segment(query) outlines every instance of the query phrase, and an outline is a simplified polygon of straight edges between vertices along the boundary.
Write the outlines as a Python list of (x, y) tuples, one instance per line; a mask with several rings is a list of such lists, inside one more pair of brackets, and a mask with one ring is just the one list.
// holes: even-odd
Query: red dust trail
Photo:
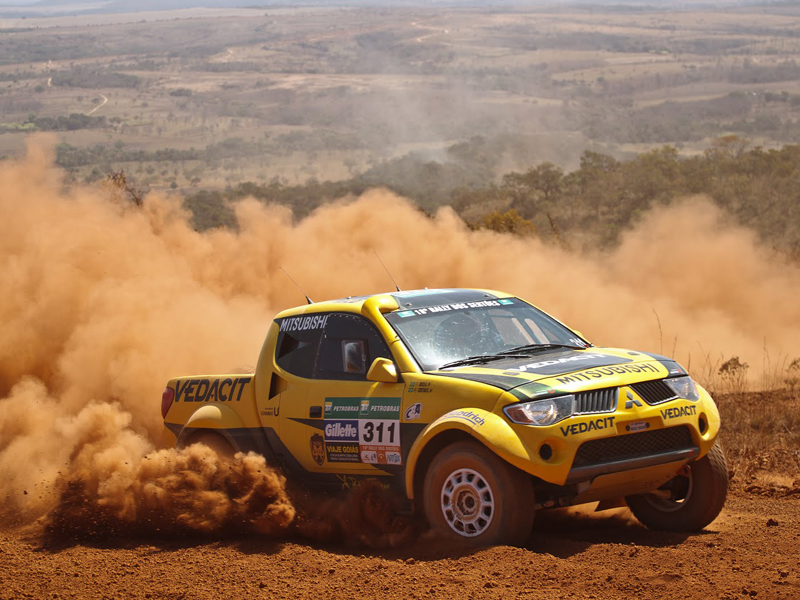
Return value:
[[(691, 198), (651, 211), (610, 253), (582, 256), (548, 246), (539, 241), (468, 229), (452, 210), (443, 207), (432, 219), (422, 214), (408, 201), (384, 190), (371, 190), (360, 197), (323, 206), (303, 220), (294, 221), (289, 210), (247, 199), (235, 205), (240, 230), (194, 231), (179, 198), (150, 194), (138, 208), (101, 186), (64, 186), (63, 173), (52, 165), (52, 143), (33, 138), (24, 159), (0, 161), (0, 435), (0, 517), (4, 523), (29, 523), (49, 514), (53, 528), (69, 527), (61, 516), (96, 508), (107, 522), (134, 523), (170, 518), (175, 527), (207, 532), (231, 523), (270, 535), (304, 523), (285, 494), (283, 481), (256, 457), (243, 457), (231, 467), (201, 461), (201, 450), (160, 451), (160, 394), (167, 379), (181, 374), (224, 372), (254, 363), (272, 316), (279, 310), (304, 301), (279, 269), (284, 266), (313, 298), (328, 298), (390, 290), (391, 282), (373, 256), (376, 251), (403, 289), (466, 286), (505, 290), (525, 297), (580, 331), (596, 343), (673, 354), (697, 374), (702, 363), (736, 355), (754, 367), (762, 365), (765, 344), (772, 356), (794, 358), (800, 333), (800, 269), (777, 259), (750, 231), (727, 224), (723, 214), (704, 198)], [(405, 535), (401, 523), (385, 528), (386, 535)], [(347, 526), (331, 526), (332, 535), (347, 535)], [(384, 506), (368, 493), (365, 506)]]

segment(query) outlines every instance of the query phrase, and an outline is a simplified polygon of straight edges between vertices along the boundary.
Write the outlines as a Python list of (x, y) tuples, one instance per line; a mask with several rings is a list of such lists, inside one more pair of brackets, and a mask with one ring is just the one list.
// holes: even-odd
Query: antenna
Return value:
[(304, 296), (306, 299), (308, 304), (312, 304), (314, 303), (298, 284), (288, 273), (283, 267), (279, 267), (282, 272), (295, 284)]
[(376, 257), (387, 273), (395, 286), (396, 290), (400, 293), (402, 291), (397, 284), (388, 269), (383, 262), (375, 250), (373, 250), (373, 252)]

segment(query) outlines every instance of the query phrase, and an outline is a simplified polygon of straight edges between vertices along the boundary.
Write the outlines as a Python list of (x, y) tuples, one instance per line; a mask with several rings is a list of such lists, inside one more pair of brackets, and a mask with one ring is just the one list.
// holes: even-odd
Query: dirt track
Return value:
[(470, 551), (450, 546), (426, 534), (410, 547), (378, 552), (352, 546), (320, 546), (293, 541), (273, 542), (252, 537), (221, 541), (132, 540), (102, 544), (57, 546), (42, 543), (33, 533), (19, 530), (0, 533), (0, 598), (146, 598), (163, 599), (296, 597), (301, 598), (361, 598), (384, 597), (432, 598), (499, 597), (564, 598), (756, 598), (800, 598), (800, 494), (781, 498), (755, 496), (738, 489), (733, 492), (722, 515), (703, 533), (691, 536), (650, 532), (631, 522), (623, 509), (593, 514), (554, 512), (543, 515), (525, 549), (499, 547)]

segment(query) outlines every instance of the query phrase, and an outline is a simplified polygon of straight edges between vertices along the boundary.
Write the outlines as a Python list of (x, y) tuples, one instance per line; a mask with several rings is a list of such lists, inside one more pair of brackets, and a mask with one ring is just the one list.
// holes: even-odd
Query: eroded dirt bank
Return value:
[(595, 515), (555, 513), (542, 517), (526, 548), (497, 547), (472, 551), (447, 545), (425, 534), (412, 546), (378, 553), (342, 546), (318, 546), (292, 541), (262, 541), (256, 535), (211, 542), (184, 540), (129, 540), (123, 543), (83, 545), (51, 545), (21, 530), (0, 532), (0, 598), (142, 598), (165, 599), (239, 598), (362, 598), (385, 597), (430, 598), (634, 598), (770, 598), (793, 599), (800, 597), (800, 568), (797, 557), (800, 544), (800, 496), (762, 497), (736, 489), (719, 519), (701, 534), (691, 536), (650, 532), (631, 522), (622, 509)]

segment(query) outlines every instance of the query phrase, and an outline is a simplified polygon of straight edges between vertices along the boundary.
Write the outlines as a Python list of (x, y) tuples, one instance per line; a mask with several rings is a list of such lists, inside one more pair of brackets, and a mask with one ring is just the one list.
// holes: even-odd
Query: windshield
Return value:
[(434, 370), (450, 363), (471, 357), (495, 355), (506, 352), (513, 356), (515, 349), (522, 353), (531, 351), (530, 346), (547, 345), (560, 345), (583, 348), (588, 346), (587, 342), (549, 316), (519, 299), (509, 298), (474, 302), (466, 302), (406, 310), (393, 311), (385, 316), (424, 370)]

